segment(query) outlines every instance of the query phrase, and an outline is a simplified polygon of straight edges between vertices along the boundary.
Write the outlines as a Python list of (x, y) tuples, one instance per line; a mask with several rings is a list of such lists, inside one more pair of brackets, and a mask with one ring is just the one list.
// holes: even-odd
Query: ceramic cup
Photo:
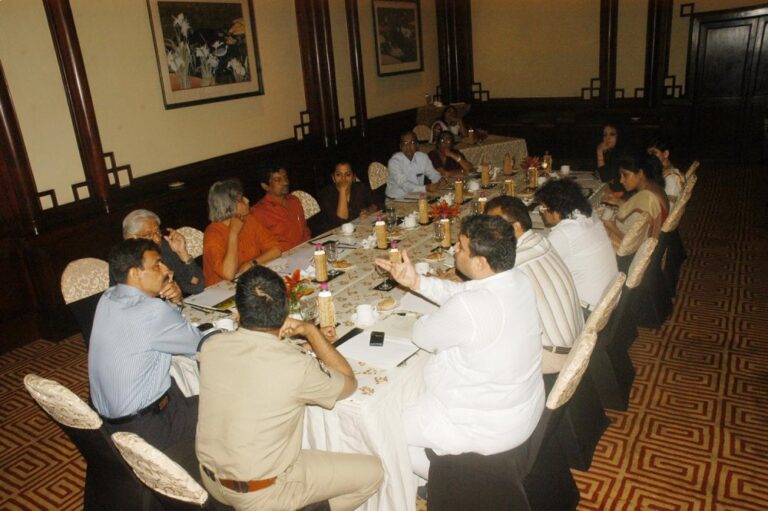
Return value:
[(569, 165), (562, 165), (560, 171), (563, 176), (564, 174), (564, 176), (569, 174), (571, 169)]
[(368, 324), (373, 322), (374, 318), (374, 310), (372, 305), (368, 304), (361, 304), (356, 307), (357, 322), (360, 324)]
[(230, 318), (219, 318), (212, 323), (216, 328), (227, 331), (232, 331), (236, 330), (236, 325), (234, 320)]
[(416, 217), (412, 216), (406, 216), (404, 219), (403, 224), (404, 222), (404, 227), (409, 228), (417, 227), (416, 226), (417, 224)]
[(344, 223), (341, 227), (342, 233), (346, 235), (350, 235), (354, 233), (355, 228), (354, 224), (350, 223)]
[(470, 180), (467, 186), (468, 190), (472, 192), (476, 191), (480, 189), (480, 183), (476, 180)]
[(430, 267), (429, 263), (423, 261), (415, 263), (415, 268), (416, 272), (420, 275), (425, 275), (429, 272), (430, 268)]

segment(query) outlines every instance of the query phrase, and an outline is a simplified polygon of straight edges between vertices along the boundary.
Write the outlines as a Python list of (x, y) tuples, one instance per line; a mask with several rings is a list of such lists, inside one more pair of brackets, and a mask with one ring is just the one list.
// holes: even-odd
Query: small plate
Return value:
[(378, 321), (379, 317), (379, 313), (374, 308), (372, 321), (369, 323), (362, 323), (358, 322), (356, 313), (351, 314), (351, 320), (357, 328), (361, 328), (364, 329), (370, 327)]
[(399, 305), (399, 301), (395, 299), (394, 300), (393, 298), (394, 302), (392, 306), (385, 309), (381, 309), (378, 304), (387, 299), (389, 298), (385, 298), (381, 300), (374, 306), (374, 310), (379, 313), (388, 312), (395, 310)]

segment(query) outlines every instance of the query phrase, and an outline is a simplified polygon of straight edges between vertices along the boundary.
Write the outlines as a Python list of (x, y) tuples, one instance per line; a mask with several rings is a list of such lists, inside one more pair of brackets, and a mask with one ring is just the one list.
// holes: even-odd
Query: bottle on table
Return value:
[(425, 192), (420, 192), (419, 197), (418, 204), (419, 218), (419, 222), (421, 225), (425, 225), (429, 223), (428, 208), (427, 198)]
[(440, 221), (441, 229), (442, 227), (443, 237), (441, 241), (441, 247), (446, 248), (450, 248), (451, 244), (451, 228), (450, 219), (444, 214)]
[(545, 152), (542, 159), (542, 169), (546, 172), (551, 172), (553, 168), (552, 165), (552, 157), (549, 151), (545, 151)]
[(508, 176), (513, 174), (514, 161), (511, 157), (509, 153), (506, 153), (503, 162), (503, 173)]
[(539, 175), (537, 167), (530, 167), (528, 170), (528, 189), (536, 189), (538, 185), (538, 179)]
[(486, 187), (490, 184), (490, 164), (484, 162), (481, 166), (481, 186)]
[(464, 191), (464, 182), (462, 178), (457, 178), (454, 184), (454, 204), (461, 205), (464, 199), (463, 195)]
[(321, 328), (332, 326), (335, 326), (336, 322), (335, 312), (335, 308), (332, 295), (327, 282), (320, 283), (321, 292), (318, 294), (317, 305), (319, 323)]
[(478, 213), (481, 214), (485, 214), (487, 199), (485, 192), (480, 192), (479, 196), (477, 200), (478, 204)]
[(392, 241), (390, 246), (389, 253), (389, 259), (391, 263), (398, 263), (396, 264), (402, 263), (402, 255), (399, 250), (398, 245), (396, 241)]
[(510, 178), (508, 178), (504, 180), (505, 190), (505, 194), (509, 196), (515, 196), (515, 183), (514, 179)]
[(470, 128), (467, 130), (468, 138), (468, 143), (470, 144), (474, 144), (475, 142), (475, 134), (474, 129)]
[(375, 224), (374, 229), (376, 238), (377, 248), (382, 249), (386, 249), (388, 245), (387, 244), (387, 233), (386, 224), (381, 215), (379, 215)]
[(315, 244), (314, 258), (315, 274), (315, 279), (319, 282), (327, 282), (328, 278), (328, 271), (327, 256), (322, 244)]

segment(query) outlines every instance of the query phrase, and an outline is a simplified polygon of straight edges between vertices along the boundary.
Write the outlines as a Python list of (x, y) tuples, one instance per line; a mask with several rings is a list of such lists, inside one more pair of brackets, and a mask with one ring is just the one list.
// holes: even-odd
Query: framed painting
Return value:
[(147, 0), (161, 85), (166, 109), (263, 94), (263, 87), (253, 11), (250, 0)]
[(422, 71), (423, 67), (422, 35), (421, 30), (420, 9), (418, 0), (373, 0), (374, 39), (375, 43), (378, 75), (383, 76)]

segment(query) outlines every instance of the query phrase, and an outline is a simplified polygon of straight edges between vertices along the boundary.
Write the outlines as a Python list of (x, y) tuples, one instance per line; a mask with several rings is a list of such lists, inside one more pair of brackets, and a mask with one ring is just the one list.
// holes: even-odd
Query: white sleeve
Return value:
[(432, 314), (422, 317), (414, 324), (413, 333), (413, 341), (417, 346), (430, 352), (440, 351), (452, 347), (474, 342), (474, 337), (479, 329), (469, 309), (462, 296), (457, 296), (443, 304), (439, 310)]
[(388, 162), (389, 179), (396, 187), (396, 188), (404, 192), (403, 195), (412, 192), (418, 192), (425, 191), (425, 186), (421, 185), (416, 185), (408, 180), (408, 176), (399, 158), (398, 159), (395, 154)]
[(673, 173), (665, 176), (665, 191), (668, 197), (677, 197), (680, 195), (680, 191), (679, 180), (677, 176)]
[(454, 295), (465, 290), (466, 284), (433, 277), (426, 277), (422, 276), (420, 279), (419, 289), (414, 290), (440, 306)]

